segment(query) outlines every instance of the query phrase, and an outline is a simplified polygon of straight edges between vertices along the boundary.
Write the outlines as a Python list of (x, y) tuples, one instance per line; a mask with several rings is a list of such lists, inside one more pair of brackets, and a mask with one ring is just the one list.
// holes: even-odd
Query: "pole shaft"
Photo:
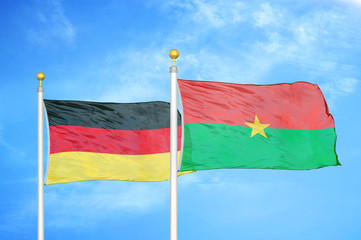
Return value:
[(178, 174), (177, 157), (177, 74), (178, 70), (176, 66), (172, 66), (170, 69), (171, 93), (170, 112), (170, 158), (171, 156), (170, 163), (170, 240), (178, 240), (178, 229), (177, 194), (177, 178)]
[(43, 144), (44, 144), (43, 133), (43, 87), (38, 87), (37, 91), (38, 95), (38, 240), (44, 240), (44, 181), (44, 157)]

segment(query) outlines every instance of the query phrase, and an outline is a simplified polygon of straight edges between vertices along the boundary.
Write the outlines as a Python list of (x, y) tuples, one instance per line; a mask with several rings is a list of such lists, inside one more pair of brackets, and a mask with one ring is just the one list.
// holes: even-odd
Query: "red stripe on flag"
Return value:
[(291, 84), (257, 85), (233, 84), (229, 83), (198, 81), (178, 80), (182, 100), (184, 124), (191, 123), (212, 123), (242, 126), (248, 126), (244, 123), (254, 123), (256, 114), (261, 124), (270, 124), (269, 128), (279, 128), (309, 130), (328, 128), (335, 128), (333, 117), (329, 114), (327, 105), (322, 93), (318, 86), (314, 84), (303, 82), (299, 82)]
[[(153, 154), (170, 152), (170, 128), (146, 130), (138, 130), (134, 131), (130, 130), (117, 130), (94, 128), (75, 126), (67, 126), (62, 125), (58, 126), (50, 126), (50, 154), (64, 152), (89, 152), (114, 154), (135, 155)], [(181, 125), (178, 128), (178, 151), (181, 147)]]

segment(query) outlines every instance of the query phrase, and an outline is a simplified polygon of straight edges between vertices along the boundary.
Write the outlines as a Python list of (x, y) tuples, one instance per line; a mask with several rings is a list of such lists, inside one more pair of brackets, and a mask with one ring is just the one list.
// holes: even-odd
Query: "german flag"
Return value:
[[(118, 103), (110, 103), (62, 100), (44, 100), (47, 115), (49, 130), (50, 145), (46, 185), (89, 180), (109, 180), (142, 181), (150, 182), (155, 181), (163, 181), (169, 179), (170, 175), (170, 104), (166, 102)], [(181, 146), (181, 136), (180, 115), (178, 112), (178, 154)]]

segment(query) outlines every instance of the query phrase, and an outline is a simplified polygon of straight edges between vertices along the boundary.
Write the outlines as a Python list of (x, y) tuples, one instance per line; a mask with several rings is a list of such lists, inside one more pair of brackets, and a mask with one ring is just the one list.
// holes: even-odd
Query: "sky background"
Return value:
[[(178, 184), (179, 240), (195, 240), (244, 239), (253, 240), (316, 240), (361, 239), (361, 144), (359, 140), (361, 132), (357, 119), (361, 119), (361, 30), (361, 1), (352, 0), (256, 1), (223, 0), (219, 1), (194, 0), (112, 1), (5, 0), (0, 2), (0, 72), (0, 240), (37, 239), (37, 86), (36, 73), (45, 72), (44, 97), (50, 99), (132, 102), (157, 100), (170, 101), (169, 68), (172, 62), (168, 55), (169, 49), (176, 48), (181, 52), (176, 64), (179, 70), (178, 77), (184, 79), (260, 84), (306, 81), (318, 84), (323, 92), (335, 121), (338, 139), (336, 149), (342, 166), (306, 171), (262, 170), (218, 170), (202, 171), (180, 177)], [(53, 240), (76, 239), (123, 239), (127, 240), (150, 239), (161, 240), (169, 239), (169, 181), (153, 183), (110, 181), (92, 181), (45, 186), (45, 238)]]

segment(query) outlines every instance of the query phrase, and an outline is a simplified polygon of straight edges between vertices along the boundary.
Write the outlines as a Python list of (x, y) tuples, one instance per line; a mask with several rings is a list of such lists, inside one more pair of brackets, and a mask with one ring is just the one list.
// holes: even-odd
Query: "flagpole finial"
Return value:
[(173, 66), (175, 66), (175, 59), (178, 58), (179, 54), (178, 50), (174, 49), (172, 49), (171, 51), (170, 49), (169, 55), (171, 59), (172, 57), (173, 61)]
[(40, 88), (41, 86), (42, 81), (45, 79), (45, 74), (41, 72), (39, 72), (36, 76), (36, 77), (40, 82)]

